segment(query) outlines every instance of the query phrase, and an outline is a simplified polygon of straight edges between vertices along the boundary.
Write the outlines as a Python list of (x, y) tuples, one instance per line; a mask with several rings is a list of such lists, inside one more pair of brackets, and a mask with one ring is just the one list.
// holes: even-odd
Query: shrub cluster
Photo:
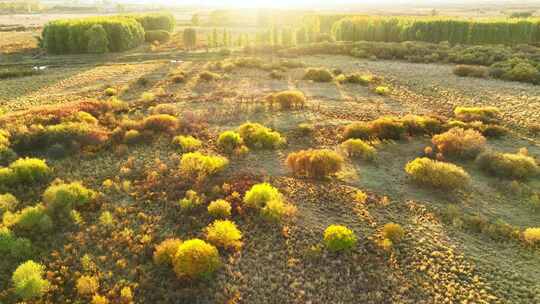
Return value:
[(449, 157), (464, 158), (474, 158), (485, 149), (486, 143), (485, 137), (479, 132), (472, 129), (453, 128), (446, 132), (432, 137), (432, 142), (442, 154)]
[(217, 145), (219, 149), (225, 153), (230, 154), (240, 150), (244, 145), (243, 144), (243, 140), (239, 133), (232, 131), (223, 131), (219, 136), (217, 141)]
[(344, 226), (338, 225), (329, 225), (324, 232), (324, 243), (329, 250), (334, 252), (351, 250), (356, 246), (357, 242), (357, 237), (353, 231)]
[(488, 151), (479, 155), (476, 161), (480, 168), (482, 170), (489, 174), (510, 179), (525, 179), (536, 175), (540, 172), (539, 167), (534, 158), (524, 154), (519, 153), (515, 154), (509, 153), (503, 153)]
[(238, 128), (238, 132), (242, 138), (244, 142), (248, 147), (256, 149), (274, 149), (280, 146), (285, 143), (285, 139), (281, 137), (279, 133), (268, 128), (260, 124), (248, 122), (243, 124)]
[(156, 246), (154, 251), (153, 258), (154, 262), (158, 265), (172, 265), (172, 261), (177, 252), (179, 247), (182, 243), (182, 241), (178, 239), (174, 238), (172, 239), (166, 239)]
[(25, 259), (31, 256), (33, 252), (32, 244), (30, 240), (26, 238), (17, 237), (6, 227), (0, 227), (0, 253), (3, 257), (8, 259), (17, 261), (18, 260)]
[(51, 217), (47, 213), (46, 209), (43, 205), (39, 204), (35, 206), (30, 206), (25, 208), (14, 214), (10, 212), (6, 212), (3, 217), (3, 224), (7, 227), (11, 228), (19, 232), (31, 234), (39, 234), (48, 232), (53, 229), (53, 223)]
[(166, 114), (157, 114), (146, 117), (143, 121), (143, 127), (145, 130), (149, 130), (157, 132), (171, 132), (177, 129), (180, 125), (179, 119), (174, 116)]
[(539, 66), (538, 62), (533, 61), (528, 59), (514, 57), (507, 60), (495, 63), (496, 64), (491, 65), (489, 72), (492, 77), (511, 81), (530, 82), (528, 83), (539, 84), (540, 82), (540, 73)]
[(158, 41), (156, 42), (162, 43), (166, 42), (170, 40), (171, 36), (170, 32), (169, 32), (165, 30), (152, 30), (150, 31), (146, 31), (145, 34), (145, 41), (151, 43)]
[(428, 158), (417, 158), (406, 165), (405, 170), (408, 175), (417, 183), (441, 189), (452, 190), (458, 188), (462, 188), (468, 185), (470, 181), (470, 176), (460, 167), (453, 164), (432, 160)]
[(124, 16), (126, 17), (133, 18), (142, 25), (145, 31), (149, 31), (162, 30), (170, 32), (173, 32), (175, 25), (175, 19), (173, 15), (169, 13), (146, 13), (144, 14), (131, 14)]
[(384, 225), (382, 230), (382, 234), (384, 238), (389, 240), (394, 244), (396, 244), (400, 242), (404, 236), (405, 232), (401, 225), (394, 223), (389, 223)]
[(323, 178), (331, 174), (333, 174), (341, 170), (344, 160), (338, 153), (330, 150), (323, 149), (321, 150), (306, 150), (290, 153), (286, 159), (286, 163), (295, 175), (313, 178)]
[(251, 208), (258, 209), (262, 217), (267, 220), (273, 222), (280, 222), (285, 218), (293, 216), (296, 211), (295, 207), (290, 204), (286, 203), (283, 196), (278, 189), (267, 183), (255, 184), (250, 190), (248, 190), (245, 194), (243, 201), (246, 206)]
[(192, 190), (187, 190), (189, 191), (186, 191), (185, 197), (179, 201), (179, 205), (182, 211), (188, 211), (192, 210), (196, 208), (202, 204), (203, 200), (198, 194), (196, 191)]
[(369, 122), (355, 122), (347, 126), (344, 131), (343, 135), (345, 139), (357, 138), (358, 139), (368, 139), (372, 138), (385, 139), (391, 139), (398, 140), (402, 138), (406, 131), (406, 127), (401, 119), (390, 116), (382, 117)]

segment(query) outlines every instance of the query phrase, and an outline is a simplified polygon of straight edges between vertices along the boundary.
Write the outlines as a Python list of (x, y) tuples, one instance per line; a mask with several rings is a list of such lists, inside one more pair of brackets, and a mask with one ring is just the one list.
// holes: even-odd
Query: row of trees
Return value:
[(534, 44), (540, 42), (540, 20), (533, 19), (519, 20), (504, 19), (496, 20), (483, 20), (479, 21), (456, 19), (424, 18), (425, 19), (408, 18), (366, 17), (346, 17), (333, 24), (332, 33), (337, 40), (344, 41), (381, 41), (390, 42), (413, 41), (423, 41), (437, 43), (443, 41), (447, 41), (453, 44), (505, 44), (509, 45), (520, 44)]
[(139, 15), (128, 15), (109, 17), (93, 17), (89, 18), (57, 20), (47, 23), (43, 30), (41, 40), (41, 47), (46, 48), (49, 53), (56, 54), (79, 53), (91, 53), (118, 52), (127, 50), (135, 47), (143, 43), (145, 39), (145, 31), (149, 32), (154, 31), (172, 31), (174, 28), (174, 18), (169, 14), (141, 14)]

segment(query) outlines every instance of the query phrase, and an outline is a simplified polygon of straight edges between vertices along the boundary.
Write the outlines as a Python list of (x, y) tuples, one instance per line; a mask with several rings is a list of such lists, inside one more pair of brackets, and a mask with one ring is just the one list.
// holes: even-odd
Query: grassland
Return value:
[[(540, 303), (539, 246), (529, 246), (519, 239), (501, 238), (485, 229), (477, 231), (459, 218), (448, 219), (448, 206), (456, 206), (462, 216), (474, 215), (492, 224), (501, 220), (520, 230), (538, 226), (538, 212), (522, 192), (539, 194), (539, 176), (517, 182), (485, 175), (472, 160), (451, 160), (471, 174), (471, 186), (465, 190), (448, 191), (426, 188), (412, 182), (403, 169), (408, 162), (425, 154), (424, 148), (431, 145), (430, 135), (406, 136), (399, 140), (374, 140), (377, 155), (373, 161), (348, 158), (338, 174), (321, 180), (295, 177), (285, 164), (288, 153), (309, 149), (327, 149), (339, 151), (344, 128), (352, 122), (373, 120), (383, 116), (432, 115), (444, 120), (452, 119), (456, 106), (499, 107), (501, 125), (509, 129), (507, 136), (488, 138), (487, 147), (496, 151), (513, 152), (525, 147), (537, 163), (540, 156), (540, 136), (530, 127), (540, 121), (540, 89), (536, 85), (488, 79), (461, 78), (452, 74), (452, 65), (359, 59), (348, 56), (325, 55), (288, 58), (304, 66), (278, 70), (280, 77), (272, 77), (271, 70), (252, 68), (211, 69), (214, 63), (245, 57), (239, 53), (231, 57), (216, 53), (176, 51), (172, 42), (153, 49), (146, 45), (123, 54), (25, 57), (27, 63), (49, 65), (40, 75), (0, 80), (1, 127), (6, 128), (15, 122), (29, 128), (32, 119), (51, 111), (76, 108), (83, 101), (109, 102), (105, 90), (112, 87), (127, 105), (125, 112), (97, 114), (97, 124), (110, 134), (127, 119), (139, 122), (154, 113), (157, 105), (167, 105), (167, 112), (179, 118), (183, 128), (172, 132), (151, 132), (149, 137), (133, 145), (111, 140), (100, 146), (83, 148), (58, 159), (45, 148), (25, 154), (46, 159), (53, 172), (53, 177), (67, 182), (78, 181), (100, 193), (97, 201), (80, 211), (81, 221), (56, 227), (52, 233), (31, 239), (37, 251), (33, 259), (44, 264), (51, 287), (37, 303), (87, 303), (92, 295), (82, 294), (76, 285), (82, 274), (99, 278), (97, 292), (113, 303)], [(229, 156), (230, 167), (198, 186), (208, 201), (224, 197), (234, 205), (232, 218), (244, 235), (242, 250), (219, 250), (225, 264), (212, 279), (199, 282), (180, 281), (169, 268), (155, 265), (152, 259), (155, 246), (167, 238), (204, 238), (203, 230), (212, 220), (205, 208), (189, 214), (181, 210), (177, 201), (196, 184), (177, 176), (179, 160), (183, 154), (171, 142), (173, 135), (191, 135), (202, 141), (202, 153), (223, 154), (215, 143), (221, 131), (232, 130), (248, 121), (260, 123), (282, 134), (287, 143), (275, 150), (252, 149), (245, 154)], [(296, 215), (278, 224), (265, 221), (251, 211), (242, 208), (241, 199), (253, 184), (266, 181), (280, 190), (288, 202), (297, 207)], [(326, 227), (333, 224), (345, 225), (358, 235), (358, 244), (351, 252), (335, 253), (324, 248), (321, 238)], [(373, 76), (374, 82), (364, 85), (333, 81), (320, 83), (303, 79), (307, 67)], [(267, 95), (286, 90), (300, 90), (306, 97), (305, 106), (282, 110), (268, 105)], [(0, 303), (16, 303), (10, 278), (17, 265), (4, 259), (0, 263)], [(382, 244), (381, 228), (389, 222), (399, 223), (406, 231), (402, 241), (389, 248)], [(37, 203), (48, 183), (31, 187), (11, 189), (25, 207)], [(209, 70), (221, 76), (215, 81), (201, 81), (198, 75)], [(263, 63), (279, 63), (285, 58), (257, 56)], [(375, 86), (387, 86), (391, 90), (386, 96), (374, 93)], [(112, 223), (105, 225), (100, 218), (105, 211), (112, 215)], [(355, 199), (359, 189), (368, 195), (362, 202)], [(298, 124), (309, 124), (311, 132), (303, 132)], [(185, 81), (173, 81), (180, 71)], [(127, 297), (126, 287), (133, 293)]]

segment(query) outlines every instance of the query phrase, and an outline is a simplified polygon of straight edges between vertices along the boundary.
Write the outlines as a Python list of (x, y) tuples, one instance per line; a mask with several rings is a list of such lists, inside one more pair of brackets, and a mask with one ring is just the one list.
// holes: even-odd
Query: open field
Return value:
[[(0, 63), (5, 68), (47, 67), (37, 72), (0, 80), (0, 257), (0, 303), (177, 303), (540, 303), (540, 168), (540, 85), (531, 83), (506, 81), (487, 77), (458, 77), (450, 61), (421, 63), (337, 54), (302, 54), (234, 47), (184, 47), (182, 26), (164, 43), (142, 43), (123, 53), (50, 55), (30, 42), (31, 32), (0, 32), (0, 50), (7, 54)], [(219, 219), (231, 221), (240, 232), (215, 228)], [(55, 15), (25, 20), (26, 25), (41, 26)], [(230, 27), (231, 33), (256, 34), (256, 28)], [(196, 27), (203, 43), (213, 27)], [(327, 232), (334, 224), (347, 227), (334, 237)], [(28, 259), (40, 264), (24, 273), (20, 269)], [(429, 164), (414, 168), (413, 159)]]

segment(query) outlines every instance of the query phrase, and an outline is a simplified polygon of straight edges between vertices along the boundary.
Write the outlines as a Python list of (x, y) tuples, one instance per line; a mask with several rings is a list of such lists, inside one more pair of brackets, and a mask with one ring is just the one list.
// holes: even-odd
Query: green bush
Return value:
[(495, 78), (498, 78), (506, 80), (515, 81), (528, 82), (537, 84), (540, 83), (540, 74), (539, 70), (538, 63), (527, 59), (514, 57), (508, 60), (495, 63), (490, 68), (490, 75)]
[(175, 25), (175, 20), (174, 16), (170, 13), (165, 13), (159, 12), (161, 13), (155, 13), (133, 14), (126, 15), (123, 17), (133, 18), (139, 23), (141, 24), (145, 31), (164, 30), (169, 32), (173, 32)]
[(456, 75), (462, 77), (470, 77), (483, 78), (487, 78), (489, 72), (487, 68), (482, 66), (468, 65), (458, 65), (454, 67), (453, 72)]
[(228, 154), (230, 154), (236, 151), (242, 147), (243, 145), (243, 141), (239, 133), (232, 131), (225, 131), (220, 134), (217, 141), (217, 145), (220, 150)]
[[(135, 47), (141, 44), (144, 40), (144, 29), (135, 19), (115, 16), (113, 17), (94, 17), (78, 19), (64, 19), (51, 21), (45, 25), (42, 34), (43, 47), (50, 53), (56, 54), (79, 53), (85, 53), (91, 51), (97, 51), (96, 47), (103, 52), (105, 45), (105, 41), (108, 41), (108, 50), (115, 52), (124, 51)], [(102, 32), (99, 26), (106, 32), (106, 37), (103, 37)]]
[(217, 248), (199, 239), (192, 239), (184, 242), (180, 245), (172, 261), (175, 273), (179, 278), (194, 279), (208, 279), (213, 275), (215, 271), (219, 269), (222, 263)]
[(198, 181), (203, 181), (208, 177), (218, 173), (224, 170), (228, 166), (229, 162), (226, 158), (219, 156), (205, 155), (199, 152), (191, 152), (189, 153), (183, 154), (180, 163), (180, 170), (183, 175), (190, 179)]
[(11, 227), (15, 230), (28, 233), (44, 233), (48, 232), (53, 229), (53, 224), (52, 220), (47, 213), (45, 207), (42, 205), (38, 205), (31, 207), (27, 207), (18, 212), (14, 214), (8, 213), (4, 214), (3, 220), (4, 226)]
[(485, 137), (478, 131), (471, 129), (465, 130), (461, 128), (453, 128), (446, 132), (432, 137), (432, 142), (444, 156), (459, 158), (474, 158), (485, 149), (486, 143)]
[(19, 202), (16, 197), (9, 193), (5, 193), (0, 195), (0, 216), (5, 212), (10, 211), (14, 211), (17, 207), (19, 203)]
[(290, 153), (286, 159), (286, 163), (295, 175), (313, 178), (323, 178), (331, 174), (337, 173), (342, 167), (344, 160), (338, 153), (330, 150), (323, 149), (321, 150), (306, 150)]
[(33, 249), (31, 241), (25, 238), (19, 238), (14, 235), (7, 227), (0, 227), (0, 255), (16, 260), (23, 260), (32, 256), (33, 254)]
[(151, 43), (155, 42), (156, 41), (160, 43), (164, 43), (170, 40), (171, 36), (170, 32), (169, 32), (165, 30), (154, 30), (150, 31), (146, 31), (145, 34), (145, 41)]
[(43, 201), (48, 212), (55, 217), (60, 217), (67, 216), (73, 210), (86, 205), (90, 203), (96, 196), (95, 192), (85, 187), (80, 182), (68, 183), (70, 184), (63, 183), (52, 185), (47, 188), (43, 194)]
[(0, 168), (0, 184), (2, 185), (11, 186), (21, 184), (31, 184), (45, 181), (50, 175), (52, 170), (49, 168), (44, 160), (32, 158), (21, 158), (10, 164), (10, 166), (6, 168)]
[(20, 265), (19, 265), (12, 275), (12, 280), (15, 290), (16, 295), (24, 300), (28, 300), (40, 297), (47, 292), (50, 284), (47, 280), (43, 278), (45, 267), (31, 260), (30, 260)]
[(259, 209), (264, 208), (268, 202), (273, 201), (283, 201), (283, 196), (278, 189), (274, 187), (268, 183), (260, 183), (252, 186), (250, 190), (247, 191), (243, 199), (244, 204), (249, 207)]
[(221, 247), (228, 249), (239, 249), (242, 244), (241, 240), (242, 238), (242, 234), (235, 224), (236, 223), (226, 220), (216, 220), (205, 229), (206, 237), (207, 241), (216, 246)]
[(256, 123), (245, 123), (238, 128), (238, 132), (242, 138), (245, 144), (251, 148), (258, 149), (274, 149), (280, 146), (285, 143), (285, 139), (281, 137), (279, 133), (268, 128), (260, 124)]
[(109, 40), (107, 36), (107, 33), (101, 24), (95, 24), (91, 27), (85, 33), (88, 39), (87, 52), (90, 53), (99, 53), (97, 54), (106, 53), (109, 51)]
[(331, 72), (326, 69), (322, 68), (311, 68), (307, 69), (305, 74), (303, 78), (306, 80), (311, 80), (317, 82), (329, 82), (333, 80), (333, 76), (332, 76)]
[(324, 243), (329, 250), (334, 252), (351, 250), (356, 246), (357, 242), (357, 238), (353, 231), (344, 226), (338, 225), (329, 225), (324, 232)]
[(446, 190), (452, 190), (466, 187), (470, 182), (470, 175), (460, 167), (453, 164), (432, 160), (428, 158), (417, 158), (406, 165), (405, 170), (408, 175), (416, 182), (420, 184)]
[(225, 200), (221, 199), (213, 201), (208, 205), (207, 209), (208, 213), (213, 217), (218, 217), (225, 218), (231, 216), (231, 210), (232, 208), (230, 203)]
[(376, 154), (376, 151), (374, 147), (360, 139), (349, 139), (341, 144), (342, 149), (346, 152), (349, 157), (359, 157), (365, 160), (373, 160)]
[(539, 167), (534, 158), (520, 153), (515, 154), (494, 152), (488, 151), (490, 152), (485, 152), (479, 155), (476, 161), (482, 171), (500, 177), (512, 179), (523, 179), (535, 176), (540, 172)]
[(175, 146), (179, 147), (181, 151), (185, 153), (188, 152), (193, 152), (200, 149), (202, 146), (202, 142), (199, 140), (191, 136), (184, 136), (180, 135), (173, 138), (172, 142)]

